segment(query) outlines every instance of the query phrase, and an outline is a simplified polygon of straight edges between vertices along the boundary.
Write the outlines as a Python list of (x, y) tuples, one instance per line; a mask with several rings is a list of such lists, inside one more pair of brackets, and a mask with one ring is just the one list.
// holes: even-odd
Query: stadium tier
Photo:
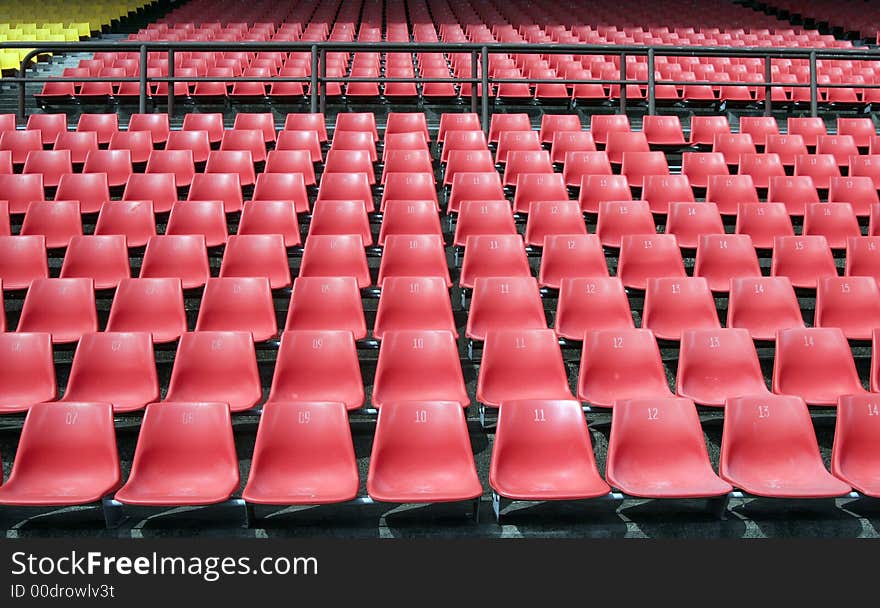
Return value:
[[(0, 114), (0, 414), (16, 426), (17, 450), (6, 447), (0, 509), (99, 506), (110, 525), (138, 509), (231, 505), (255, 524), (256, 507), (453, 503), (474, 515), (493, 509), (500, 522), (517, 502), (705, 500), (714, 513), (759, 498), (854, 501), (880, 498), (880, 140), (874, 106), (880, 91), (880, 57), (874, 48), (728, 2), (669, 1), (661, 14), (639, 2), (551, 4), (431, 0), (195, 1), (171, 4), (164, 16), (127, 36), (109, 31), (119, 45), (168, 43), (176, 49), (58, 51), (28, 71), (70, 80), (3, 89), (0, 101), (29, 115)], [(30, 22), (88, 23), (80, 39), (142, 7), (140, 2), (107, 2), (90, 6), (59, 2), (10, 14), (8, 31), (28, 37)], [(426, 52), (369, 50), (373, 43), (449, 44)], [(278, 43), (283, 50), (221, 50), (248, 43)], [(797, 12), (823, 18), (823, 2), (803, 2)], [(868, 29), (839, 11), (838, 22), (850, 32)], [(140, 429), (136, 441), (118, 436), (120, 424)], [(553, 45), (585, 46), (585, 52), (553, 52)], [(320, 69), (320, 109), (310, 95)], [(455, 45), (506, 45), (485, 52)]]

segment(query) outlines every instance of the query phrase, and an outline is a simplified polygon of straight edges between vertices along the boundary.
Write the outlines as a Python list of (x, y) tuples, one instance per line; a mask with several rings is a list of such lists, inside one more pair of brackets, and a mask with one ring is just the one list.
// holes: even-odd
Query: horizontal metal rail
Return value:
[[(811, 116), (818, 113), (819, 89), (855, 88), (862, 89), (880, 89), (880, 84), (842, 83), (818, 84), (818, 61), (827, 60), (880, 61), (880, 49), (841, 49), (754, 47), (706, 47), (562, 44), (536, 44), (409, 42), (219, 42), (191, 41), (47, 42), (1, 41), (0, 49), (28, 49), (18, 75), (3, 79), (19, 85), (18, 113), (23, 120), (26, 116), (26, 83), (67, 82), (139, 82), (139, 112), (146, 112), (152, 83), (238, 82), (276, 83), (295, 82), (310, 85), (309, 94), (311, 111), (324, 111), (327, 95), (326, 85), (330, 83), (352, 83), (471, 84), (471, 111), (476, 113), (480, 99), (483, 129), (488, 131), (490, 113), (491, 85), (513, 83), (620, 86), (620, 111), (627, 111), (627, 85), (645, 87), (649, 115), (656, 112), (656, 89), (657, 85), (683, 87), (701, 86), (764, 89), (764, 114), (772, 113), (772, 89), (778, 87), (786, 89), (809, 88)], [(356, 53), (420, 53), (471, 54), (471, 76), (442, 78), (398, 77), (327, 76), (326, 54), (335, 52)], [(174, 53), (189, 51), (204, 52), (302, 52), (310, 55), (311, 75), (301, 77), (213, 76), (175, 77)], [(529, 54), (614, 56), (620, 60), (620, 78), (560, 79), (494, 78), (478, 65), (488, 66), (488, 58), (494, 54)], [(70, 53), (75, 52), (137, 52), (140, 57), (138, 77), (53, 77), (27, 76), (34, 57), (51, 53)], [(658, 57), (700, 57), (759, 58), (765, 63), (762, 82), (658, 80), (655, 73)], [(808, 83), (777, 82), (772, 79), (771, 63), (773, 59), (808, 59), (810, 69)], [(150, 53), (165, 53), (168, 58), (168, 74), (164, 76), (149, 76), (147, 64)], [(629, 57), (647, 57), (647, 78), (628, 78), (626, 70)], [(174, 87), (169, 86), (167, 112), (173, 116)]]

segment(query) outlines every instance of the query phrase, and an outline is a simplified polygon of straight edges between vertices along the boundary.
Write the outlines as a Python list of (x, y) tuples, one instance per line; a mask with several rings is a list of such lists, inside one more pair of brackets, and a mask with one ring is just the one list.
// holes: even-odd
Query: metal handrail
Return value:
[[(30, 49), (22, 60), (20, 74), (3, 80), (19, 84), (18, 114), (23, 120), (26, 115), (26, 84), (50, 82), (139, 82), (139, 112), (146, 112), (150, 83), (203, 82), (298, 82), (310, 85), (310, 107), (312, 112), (324, 111), (326, 104), (326, 84), (331, 83), (471, 83), (471, 111), (476, 113), (480, 98), (483, 129), (488, 131), (491, 93), (490, 84), (521, 83), (599, 84), (620, 86), (620, 108), (623, 113), (627, 106), (626, 85), (647, 86), (648, 114), (656, 114), (656, 57), (707, 57), (758, 58), (764, 61), (764, 78), (763, 82), (662, 80), (658, 83), (667, 86), (699, 86), (764, 88), (764, 115), (772, 113), (772, 87), (810, 88), (810, 114), (818, 115), (818, 60), (880, 60), (880, 49), (837, 49), (815, 48), (654, 46), (627, 45), (466, 43), (418, 42), (286, 42), (132, 41), (104, 42), (77, 42), (1, 41), (0, 49)], [(364, 77), (326, 76), (326, 59), (327, 52), (414, 53), (471, 54), (471, 76), (442, 78), (406, 77)], [(187, 51), (308, 52), (311, 60), (311, 76), (301, 77), (216, 76), (175, 77), (175, 53)], [(487, 69), (479, 70), (479, 65), (487, 66), (490, 54), (560, 54), (616, 56), (620, 57), (620, 77), (616, 79), (567, 79), (491, 78)], [(135, 77), (28, 77), (27, 72), (35, 56), (50, 53), (91, 52), (133, 52), (139, 52), (139, 75)], [(786, 83), (773, 80), (771, 66), (772, 59), (799, 59), (809, 59), (810, 83)], [(148, 56), (150, 52), (166, 53), (168, 57), (168, 76), (148, 76)], [(647, 79), (627, 78), (627, 59), (631, 56), (647, 57)], [(880, 84), (822, 84), (820, 88), (842, 88), (879, 89)], [(173, 86), (169, 86), (167, 113), (173, 116), (174, 100)]]

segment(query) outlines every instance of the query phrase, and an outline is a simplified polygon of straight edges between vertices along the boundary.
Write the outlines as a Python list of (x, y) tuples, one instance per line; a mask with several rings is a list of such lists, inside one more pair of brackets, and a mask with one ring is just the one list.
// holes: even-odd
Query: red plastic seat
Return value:
[(656, 397), (617, 401), (614, 406), (606, 469), (606, 478), (609, 484), (628, 495), (644, 498), (704, 498), (724, 495), (732, 491), (732, 487), (716, 475), (711, 466), (697, 410), (691, 400), (669, 397)]
[(154, 278), (152, 279), (123, 279), (117, 288), (107, 323), (107, 332), (138, 332), (151, 334), (153, 341), (157, 343), (175, 342), (188, 329), (184, 307), (183, 289), (180, 280), (175, 278)]
[(238, 277), (234, 278), (212, 278), (207, 281), (198, 316), (195, 331), (230, 331), (251, 333), (255, 342), (267, 341), (277, 335), (277, 324), (271, 292), (268, 279), (261, 277)]
[(705, 198), (707, 202), (713, 202), (718, 206), (719, 212), (723, 215), (737, 215), (739, 203), (759, 203), (757, 190), (751, 176), (747, 175), (709, 175), (707, 189)]
[(222, 113), (189, 113), (183, 116), (182, 131), (203, 131), (207, 132), (211, 143), (219, 143), (222, 139), (224, 130)]
[(284, 128), (285, 131), (314, 131), (318, 136), (320, 142), (324, 142), (328, 141), (324, 115), (321, 113), (290, 113), (286, 116)]
[(590, 331), (612, 329), (627, 329), (635, 327), (626, 293), (620, 280), (615, 278), (597, 276), (568, 278), (562, 280), (555, 319), (555, 331), (561, 337), (573, 340), (583, 340)]
[(156, 506), (206, 505), (225, 501), (239, 488), (240, 480), (229, 406), (224, 403), (183, 403), (166, 402), (149, 404), (143, 419), (129, 479), (115, 495), (116, 500), (125, 504)]
[(837, 203), (813, 203), (806, 205), (803, 229), (803, 235), (820, 235), (825, 237), (831, 249), (845, 249), (848, 238), (861, 237), (861, 232), (855, 212), (849, 203), (841, 202)]
[(306, 241), (299, 273), (299, 277), (355, 277), (359, 288), (363, 289), (371, 284), (371, 278), (367, 263), (362, 237), (358, 235), (314, 235)]
[(682, 332), (681, 344), (676, 383), (677, 395), (691, 400), (701, 405), (714, 406), (724, 406), (726, 399), (745, 396), (770, 396), (769, 391), (764, 383), (763, 374), (753, 341), (747, 329), (725, 328), (687, 330)]
[(227, 243), (220, 269), (219, 277), (268, 277), (272, 289), (278, 289), (291, 286), (290, 269), (283, 237), (277, 233), (267, 235), (236, 235), (228, 237)]
[(462, 130), (460, 131), (452, 131), (448, 133), (443, 143), (443, 147), (441, 153), (441, 162), (448, 162), (453, 151), (487, 151), (488, 147), (486, 137), (482, 130)]
[(520, 131), (505, 131), (501, 133), (497, 145), (495, 162), (502, 165), (506, 163), (510, 152), (517, 151), (540, 151), (542, 148), (538, 132), (529, 130)]
[(765, 150), (768, 153), (777, 153), (782, 164), (787, 167), (793, 167), (797, 156), (809, 153), (801, 135), (767, 135)]
[[(88, 236), (75, 236), (70, 239), (60, 273), (60, 278), (89, 278), (93, 280), (95, 289), (115, 289), (121, 280), (131, 277), (126, 241), (124, 235), (110, 235), (100, 236), (90, 235)], [(81, 401), (92, 401), (92, 399), (77, 399)]]
[(477, 277), (499, 276), (500, 277), (531, 276), (523, 239), (518, 235), (481, 235), (468, 237), (466, 244), (460, 279), (460, 286), (466, 288), (473, 288)]
[(146, 245), (149, 239), (156, 235), (156, 224), (151, 201), (109, 201), (102, 206), (96, 222), (95, 235), (124, 235), (127, 247), (142, 247)]
[(863, 155), (865, 156), (851, 157), (849, 165), (848, 176), (853, 177), (869, 177), (873, 180), (875, 188), (880, 189), (880, 155)]
[(735, 232), (736, 234), (749, 235), (755, 248), (762, 249), (772, 249), (775, 245), (776, 238), (794, 236), (794, 231), (790, 217), (784, 203), (740, 203)]
[(531, 123), (528, 114), (522, 113), (498, 113), (492, 115), (490, 123), (489, 138), (489, 143), (497, 143), (502, 132), (509, 131), (526, 131), (531, 130)]
[(285, 327), (285, 331), (298, 330), (331, 330), (348, 331), (358, 340), (365, 338), (367, 333), (360, 293), (356, 279), (352, 277), (300, 277), (295, 280)]
[(10, 477), (0, 489), (0, 504), (20, 506), (63, 506), (94, 503), (115, 490), (120, 485), (120, 467), (113, 423), (113, 411), (108, 403), (46, 403), (33, 406), (24, 423)]
[(699, 237), (694, 272), (694, 276), (705, 278), (713, 292), (729, 292), (731, 280), (739, 278), (754, 277), (761, 277), (760, 264), (750, 237), (746, 235), (730, 235), (721, 233), (703, 235)]
[(121, 150), (98, 150), (90, 152), (87, 156), (82, 171), (84, 173), (102, 173), (106, 174), (108, 185), (112, 187), (125, 186), (132, 174), (131, 150), (123, 149)]
[(617, 274), (628, 288), (646, 289), (647, 279), (665, 277), (685, 277), (686, 275), (676, 239), (673, 235), (627, 235), (622, 238)]
[(827, 134), (823, 118), (817, 117), (789, 117), (787, 120), (787, 132), (790, 134), (798, 134), (802, 136), (807, 146), (812, 147), (817, 146), (819, 137)]
[(742, 116), (739, 121), (739, 132), (750, 135), (756, 145), (762, 146), (766, 145), (767, 137), (771, 135), (779, 135), (779, 128), (775, 118), (770, 116)]
[(107, 177), (105, 174), (99, 173), (80, 174), (74, 173), (61, 175), (55, 195), (55, 200), (79, 200), (81, 213), (88, 214), (99, 212), (111, 199)]
[(514, 200), (514, 212), (526, 214), (530, 212), (531, 205), (535, 202), (555, 201), (560, 202), (568, 200), (568, 191), (565, 185), (563, 177), (557, 173), (521, 173), (517, 176)]
[(724, 424), (719, 469), (722, 478), (752, 495), (779, 498), (825, 498), (845, 495), (850, 492), (850, 487), (830, 474), (824, 465), (809, 412), (803, 400), (790, 396), (769, 396), (746, 396), (729, 399), (725, 406)]
[(683, 175), (648, 175), (644, 177), (642, 188), (641, 198), (649, 202), (651, 211), (657, 214), (666, 214), (671, 203), (695, 202), (694, 195), (687, 177)]
[(52, 339), (49, 333), (8, 333), (0, 332), (0, 387), (0, 413), (8, 413), (25, 412), (35, 404), (54, 400), (57, 393), (55, 370), (53, 359)]
[(590, 330), (584, 335), (578, 383), (578, 398), (595, 406), (610, 407), (617, 401), (624, 399), (647, 398), (662, 398), (671, 395), (655, 338), (650, 330), (620, 327), (615, 329)]
[(80, 132), (92, 132), (96, 133), (99, 144), (109, 144), (112, 134), (118, 131), (118, 117), (116, 113), (110, 113), (92, 114), (87, 113), (79, 115), (76, 131)]
[(870, 144), (872, 138), (876, 136), (876, 130), (873, 121), (869, 118), (851, 118), (837, 117), (837, 134), (852, 136), (856, 145), (861, 148), (867, 148)]
[(539, 134), (542, 143), (550, 143), (554, 141), (555, 134), (561, 132), (582, 132), (582, 127), (580, 117), (575, 114), (543, 114)]
[(39, 131), (43, 141), (43, 145), (50, 145), (54, 143), (59, 134), (67, 131), (67, 114), (31, 114), (28, 119), (25, 129), (29, 131)]
[(238, 229), (238, 235), (279, 234), (283, 236), (286, 247), (292, 247), (301, 245), (301, 240), (295, 207), (293, 201), (261, 201), (257, 200), (244, 202)]
[(467, 325), (467, 337), (472, 340), (484, 340), (490, 332), (506, 330), (543, 329), (547, 327), (542, 303), (536, 280), (531, 277), (481, 277), (476, 279)]
[(495, 164), (492, 158), (491, 152), (487, 150), (455, 150), (450, 153), (449, 158), (444, 171), (443, 185), (452, 185), (456, 174), (460, 172), (475, 173), (491, 173), (495, 171)]
[(269, 402), (264, 405), (256, 440), (247, 484), (241, 496), (249, 503), (283, 505), (304, 504), (327, 504), (348, 501), (356, 497), (359, 486), (358, 469), (346, 409), (340, 402)]
[(371, 134), (374, 141), (379, 141), (376, 125), (375, 116), (372, 112), (349, 112), (338, 114), (336, 118), (335, 132), (367, 132)]
[(43, 176), (43, 184), (47, 187), (57, 187), (60, 179), (63, 175), (73, 173), (70, 151), (66, 150), (40, 150), (29, 152), (25, 161), (23, 169), (23, 174), (39, 174)]
[(430, 200), (390, 200), (386, 202), (378, 243), (380, 247), (385, 245), (386, 239), (393, 235), (436, 235), (442, 237), (442, 231), (435, 203)]
[(390, 173), (384, 176), (385, 182), (380, 206), (380, 210), (384, 213), (386, 202), (390, 200), (430, 200), (434, 202), (435, 208), (439, 211), (439, 206), (435, 181), (432, 173)]
[(28, 154), (32, 151), (43, 151), (43, 144), (41, 135), (39, 130), (26, 130), (22, 131), (10, 130), (5, 131), (0, 131), (0, 151), (11, 151), (13, 165), (24, 165)]
[(150, 131), (120, 131), (112, 134), (109, 145), (109, 150), (129, 150), (132, 163), (146, 163), (154, 150), (152, 139), (152, 135)]
[[(309, 200), (303, 175), (299, 173), (264, 173), (258, 175), (253, 193), (253, 201), (266, 201), (292, 203), (296, 213), (309, 213)], [(290, 229), (289, 220), (284, 224)], [(328, 175), (325, 179), (330, 179)]]
[(632, 201), (632, 194), (625, 175), (585, 175), (581, 177), (579, 197), (578, 198), (582, 211), (593, 214), (597, 214), (601, 203), (608, 201)]
[(343, 403), (348, 410), (360, 408), (365, 400), (364, 391), (354, 338), (350, 332), (324, 329), (285, 331), (282, 337), (268, 402), (329, 401)]
[(832, 177), (829, 184), (828, 203), (840, 202), (849, 203), (857, 216), (863, 217), (870, 216), (872, 206), (880, 202), (876, 188), (871, 178), (866, 176), (860, 177)]
[(45, 246), (50, 249), (66, 248), (71, 238), (82, 235), (82, 223), (79, 203), (75, 201), (34, 201), (29, 204), (21, 226), (20, 235), (41, 235), (45, 237)]
[[(392, 173), (428, 173), (433, 175), (433, 167), (431, 157), (429, 151), (425, 149), (423, 150), (394, 150), (386, 151), (386, 155), (381, 180), (384, 185), (388, 175)], [(490, 169), (494, 169), (494, 165), (491, 165)]]
[(476, 113), (441, 113), (438, 135), (438, 142), (444, 142), (448, 134), (457, 131), (480, 131), (481, 127), (479, 117)]
[(768, 188), (773, 177), (785, 176), (785, 171), (780, 158), (778, 154), (772, 153), (766, 153), (760, 154), (754, 153), (742, 153), (739, 158), (739, 164), (738, 175), (750, 175), (756, 188)]
[(599, 204), (596, 231), (602, 245), (608, 247), (619, 248), (624, 237), (634, 234), (650, 235), (656, 233), (655, 221), (647, 201), (607, 201)]
[(111, 403), (115, 413), (136, 411), (159, 399), (159, 385), (150, 333), (127, 333), (107, 332), (87, 334), (83, 336), (77, 347), (64, 396), (62, 402), (100, 402)]
[(880, 462), (878, 462), (876, 449), (880, 427), (880, 413), (877, 406), (876, 396), (872, 394), (842, 396), (838, 402), (836, 414), (836, 426), (831, 461), (831, 470), (834, 476), (852, 486), (860, 493), (876, 498), (880, 495)]
[(698, 188), (707, 188), (710, 176), (717, 175), (725, 176), (729, 175), (729, 170), (722, 154), (710, 152), (686, 152), (682, 154), (682, 175), (687, 177), (691, 187)]
[(174, 175), (169, 173), (156, 173), (152, 174), (132, 174), (128, 178), (122, 200), (152, 201), (154, 213), (166, 213), (170, 211), (178, 199)]
[(389, 135), (400, 133), (420, 133), (424, 135), (426, 143), (430, 141), (430, 135), (428, 129), (426, 118), (424, 113), (418, 112), (406, 113), (408, 112), (389, 112), (387, 117), (384, 135), (386, 143)]
[(11, 228), (7, 201), (0, 201), (0, 237), (5, 236), (11, 236)]
[[(264, 173), (302, 173), (305, 185), (310, 186), (316, 185), (316, 181), (314, 167), (309, 152), (305, 150), (273, 150), (268, 153), (264, 171)], [(356, 151), (342, 151), (346, 153), (360, 154)], [(372, 163), (369, 168), (372, 170)]]
[(379, 270), (378, 285), (381, 287), (385, 278), (392, 276), (438, 276), (444, 279), (448, 287), (452, 286), (442, 237), (435, 235), (389, 235), (386, 240)]
[(804, 324), (798, 301), (790, 281), (785, 277), (756, 277), (731, 279), (730, 296), (726, 327), (747, 328), (754, 340), (774, 340), (777, 330), (792, 328), (803, 328)]
[(303, 151), (308, 152), (313, 163), (322, 162), (323, 156), (320, 142), (317, 133), (313, 131), (283, 131), (279, 133), (275, 146), (275, 151)]
[(380, 411), (370, 461), (367, 483), (368, 494), (376, 501), (400, 503), (447, 502), (472, 500), (483, 493), (477, 474), (463, 410), (453, 402), (404, 402), (391, 404)]
[(694, 329), (720, 329), (714, 298), (705, 279), (698, 277), (692, 278), (652, 278), (647, 281), (644, 310), (642, 320), (642, 327), (652, 330), (657, 338), (668, 340), (680, 340), (683, 331)]
[(372, 134), (368, 132), (352, 131), (335, 131), (330, 150), (359, 150), (368, 152), (370, 160), (375, 163), (378, 159), (376, 151), (375, 140)]
[[(374, 212), (375, 208), (368, 175), (363, 173), (331, 173), (322, 175), (317, 201), (328, 200), (362, 200), (368, 213)], [(302, 208), (298, 206), (296, 211), (300, 212)], [(301, 211), (308, 211), (307, 207)]]
[(771, 266), (771, 276), (787, 276), (791, 281), (793, 286), (803, 288), (816, 288), (819, 280), (829, 276), (837, 276), (837, 271), (832, 254), (825, 237), (818, 235), (808, 236), (776, 237)]
[(664, 152), (624, 152), (622, 160), (621, 172), (627, 179), (628, 184), (632, 187), (641, 187), (646, 177), (657, 175), (669, 175), (669, 170)]
[(324, 175), (328, 175), (331, 173), (365, 173), (371, 186), (376, 183), (376, 177), (373, 171), (373, 161), (370, 160), (370, 153), (365, 150), (331, 150), (327, 154), (327, 159), (324, 164)]
[(237, 113), (234, 120), (233, 126), (233, 130), (260, 130), (263, 135), (264, 142), (274, 142), (276, 138), (274, 115), (270, 112), (263, 112), (261, 113)]
[(554, 135), (551, 147), (551, 160), (555, 163), (564, 163), (566, 157), (569, 152), (583, 152), (596, 151), (596, 146), (591, 133), (584, 131), (557, 131)]
[(507, 200), (468, 200), (462, 202), (458, 211), (454, 239), (454, 246), (464, 247), (468, 237), (482, 235), (517, 235), (516, 228), (510, 204)]
[[(730, 128), (728, 120), (726, 116), (692, 116), (690, 124), (690, 131), (688, 143), (693, 146), (701, 146), (705, 147), (713, 145), (716, 134), (730, 134)], [(740, 128), (742, 128), (742, 120)]]
[(448, 200), (447, 214), (458, 213), (461, 201), (489, 201), (506, 200), (501, 180), (495, 171), (483, 173), (457, 172), (454, 176)]
[(818, 195), (811, 176), (779, 176), (771, 178), (767, 199), (773, 202), (784, 203), (788, 214), (794, 216), (803, 216), (807, 205), (820, 202)]
[(4, 291), (27, 289), (33, 280), (48, 278), (48, 262), (45, 242), (45, 238), (41, 235), (34, 235), (30, 236), (0, 236), (0, 279)]
[(227, 402), (232, 411), (241, 411), (249, 409), (258, 403), (262, 396), (253, 339), (250, 333), (240, 332), (204, 331), (184, 334), (180, 338), (165, 402)]
[(535, 174), (553, 174), (553, 169), (549, 154), (545, 149), (538, 151), (512, 151), (508, 155), (503, 178), (503, 185), (508, 186), (517, 185), (519, 175), (532, 173)]
[(465, 408), (470, 402), (465, 386), (459, 359), (458, 348), (452, 333), (444, 330), (420, 329), (385, 331), (381, 344), (372, 397), (373, 406), (380, 410), (384, 405), (410, 401), (439, 400), (458, 403)]
[(545, 235), (539, 274), (539, 284), (543, 287), (559, 289), (564, 279), (579, 277), (608, 277), (607, 265), (600, 241), (596, 235), (574, 234)]
[(852, 277), (828, 277), (821, 280), (818, 285), (814, 326), (819, 327), (835, 327), (842, 330), (848, 339), (861, 340), (871, 339), (873, 329), (880, 326), (880, 291), (873, 277), (850, 276)]
[(547, 328), (527, 330), (507, 330), (491, 332), (486, 336), (477, 385), (477, 400), (486, 406), (497, 407), (506, 401), (524, 399), (572, 399), (565, 367), (555, 333)]
[[(0, 174), (6, 175), (13, 174), (13, 168), (12, 157), (11, 152), (7, 151), (0, 151)], [(97, 147), (97, 144), (94, 146)]]
[[(265, 162), (267, 154), (262, 130), (231, 130), (229, 131), (224, 131), (220, 146), (220, 151), (229, 152), (249, 152), (253, 163)], [(209, 163), (211, 156), (209, 153)]]
[(195, 174), (187, 197), (187, 201), (208, 200), (221, 200), (224, 204), (224, 212), (233, 213), (241, 210), (243, 202), (240, 174), (236, 173), (214, 173), (212, 174)]
[(204, 235), (207, 247), (215, 247), (225, 244), (227, 240), (227, 227), (222, 201), (178, 201), (173, 205), (165, 230), (165, 235)]
[(740, 155), (749, 153), (753, 154), (757, 152), (753, 141), (751, 135), (744, 133), (730, 134), (716, 133), (711, 152), (720, 153), (724, 156), (725, 160), (728, 165), (735, 166), (739, 164)]
[(51, 333), (53, 343), (60, 344), (77, 342), (85, 334), (98, 331), (98, 324), (93, 283), (91, 279), (83, 278), (67, 278), (63, 279), (36, 279), (32, 281), (26, 295), (19, 320), (17, 332)]
[(880, 238), (876, 237), (858, 237), (849, 239), (847, 246), (847, 252), (845, 272), (845, 276), (869, 276), (880, 280)]
[(309, 238), (313, 235), (340, 235), (357, 234), (361, 235), (364, 246), (371, 246), (373, 242), (369, 218), (363, 202), (359, 200), (323, 200), (316, 203), (309, 228)]
[(643, 118), (642, 132), (646, 137), (649, 144), (657, 146), (685, 146), (685, 141), (679, 117), (674, 115), (666, 116), (648, 115)]
[(205, 163), (211, 150), (208, 131), (196, 130), (189, 131), (184, 130), (182, 131), (171, 131), (165, 146), (165, 151), (182, 151), (189, 150), (192, 155), (192, 161), (195, 163)]
[(128, 131), (150, 131), (154, 144), (164, 144), (167, 140), (170, 129), (169, 118), (167, 113), (154, 113), (152, 114), (132, 114), (129, 121), (128, 127)]
[(830, 154), (813, 154), (811, 155), (801, 155), (795, 158), (795, 168), (794, 172), (795, 176), (808, 176), (812, 178), (814, 186), (819, 189), (829, 189), (831, 178), (840, 176), (840, 171), (836, 160), (834, 156)]
[(526, 228), (525, 237), (527, 244), (538, 247), (543, 246), (545, 238), (560, 235), (587, 235), (587, 230), (578, 201), (559, 200), (533, 201), (530, 206), (530, 213)]
[(721, 235), (725, 233), (721, 216), (716, 205), (711, 203), (669, 202), (665, 232), (676, 236), (679, 247), (692, 249), (697, 247), (702, 237), (709, 235)]
[(45, 198), (42, 175), (38, 174), (27, 175), (17, 174), (0, 174), (0, 191), (8, 202), (8, 210), (11, 215), (24, 214), (32, 201), (40, 201)]
[[(183, 150), (153, 150), (150, 155), (145, 172), (148, 173), (172, 173), (175, 177), (175, 183), (178, 188), (189, 186), (192, 182), (195, 171), (193, 152), (188, 149)], [(206, 172), (215, 172), (209, 171), (206, 168)]]
[(505, 402), (499, 410), (495, 441), (493, 445), (489, 480), (492, 488), (502, 496), (516, 500), (576, 500), (594, 498), (606, 495), (611, 490), (598, 473), (589, 432), (580, 404), (569, 400), (524, 400)]
[(817, 153), (822, 154), (831, 154), (835, 158), (838, 165), (844, 167), (848, 166), (850, 157), (859, 155), (859, 151), (857, 146), (853, 137), (849, 135), (826, 135), (819, 137), (817, 148)]
[(609, 115), (599, 114), (592, 114), (590, 122), (590, 130), (596, 142), (603, 145), (607, 143), (609, 134), (613, 132), (626, 132), (630, 131), (629, 117), (625, 114), (613, 114)]
[(611, 163), (617, 165), (622, 164), (624, 153), (640, 153), (649, 152), (650, 148), (645, 133), (641, 132), (619, 131), (615, 131), (608, 134), (605, 150)]
[(448, 290), (442, 278), (438, 277), (388, 277), (383, 284), (373, 331), (374, 339), (383, 340), (385, 335), (391, 332), (406, 330), (441, 330), (451, 332), (454, 337), (458, 337), (452, 311)]
[(152, 237), (147, 244), (142, 263), (140, 274), (140, 278), (176, 278), (181, 280), (184, 289), (191, 289), (204, 286), (210, 275), (205, 239), (203, 235), (165, 235)]
[(782, 329), (777, 332), (773, 379), (773, 393), (801, 396), (809, 405), (835, 405), (840, 396), (864, 392), (853, 359), (852, 354), (843, 331), (837, 328)]

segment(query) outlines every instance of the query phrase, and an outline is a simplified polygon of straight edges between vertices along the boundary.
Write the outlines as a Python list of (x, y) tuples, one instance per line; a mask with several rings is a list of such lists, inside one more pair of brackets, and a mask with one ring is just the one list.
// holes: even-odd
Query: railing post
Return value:
[(810, 68), (810, 100), (811, 116), (815, 118), (818, 114), (818, 98), (817, 77), (817, 73), (816, 50), (811, 51), (809, 56)]
[(655, 58), (654, 49), (652, 48), (648, 50), (648, 114), (653, 116), (656, 112), (656, 94), (655, 89), (656, 85), (655, 76)]
[(620, 78), (621, 82), (620, 87), (620, 92), (619, 105), (621, 114), (625, 114), (627, 107), (627, 98), (626, 85), (624, 82), (627, 76), (626, 55), (625, 53), (621, 53), (620, 58)]
[(322, 47), (319, 52), (319, 69), (320, 73), (319, 90), (320, 93), (319, 98), (319, 109), (322, 114), (326, 112), (326, 50)]
[(481, 75), (482, 89), (481, 93), (482, 101), (482, 124), (484, 132), (488, 137), (490, 124), (489, 111), (489, 101), (490, 97), (488, 68), (489, 60), (488, 48), (484, 45), (481, 50)]
[(317, 73), (319, 68), (318, 63), (318, 52), (317, 45), (312, 45), (310, 59), (311, 63), (310, 76), (311, 80), (310, 87), (310, 112), (314, 113), (318, 112), (318, 97), (319, 97)]
[[(471, 83), (471, 112), (475, 114), (477, 113), (477, 88), (476, 83)], [(471, 51), (471, 77), (475, 79), (478, 72), (478, 56), (476, 51)]]
[(764, 115), (767, 116), (772, 116), (772, 88), (770, 83), (772, 79), (771, 58), (769, 55), (765, 58), (764, 73), (765, 84), (764, 87), (765, 92)]
[[(167, 107), (167, 111), (169, 118), (173, 118), (174, 112), (174, 98), (176, 83), (172, 82), (168, 83)], [(167, 53), (168, 65), (168, 78), (175, 78), (175, 53), (174, 49), (169, 49)]]
[(146, 113), (147, 88), (147, 49), (145, 45), (140, 45), (140, 52), (139, 75), (139, 113)]
[[(18, 120), (24, 122), (26, 119), (26, 82), (23, 80), (18, 83)], [(19, 75), (22, 79), (26, 78), (27, 64), (30, 61), (27, 57), (21, 61)]]

